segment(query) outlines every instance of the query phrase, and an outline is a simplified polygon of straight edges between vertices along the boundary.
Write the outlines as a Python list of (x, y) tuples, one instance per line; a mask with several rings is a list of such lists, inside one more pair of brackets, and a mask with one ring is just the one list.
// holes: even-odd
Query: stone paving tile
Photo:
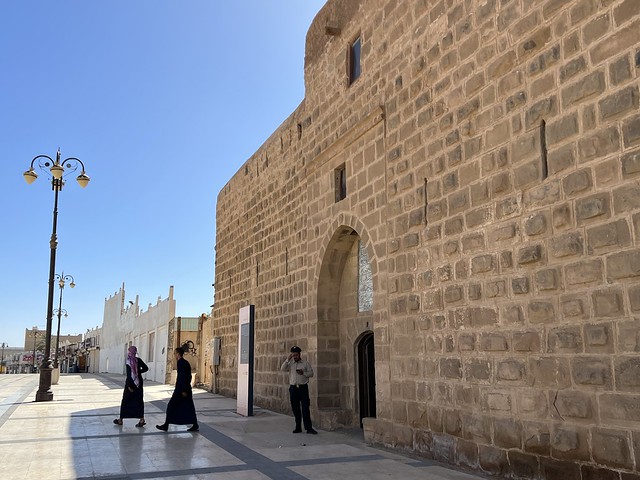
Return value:
[(482, 477), (470, 475), (435, 464), (367, 446), (362, 440), (361, 431), (351, 435), (322, 431), (316, 436), (291, 434), (292, 417), (256, 408), (254, 417), (246, 418), (235, 413), (235, 400), (201, 391), (194, 395), (201, 427), (199, 433), (188, 433), (185, 426), (171, 426), (169, 433), (156, 431), (155, 424), (163, 423), (166, 404), (172, 390), (169, 386), (148, 382), (145, 386), (146, 428), (135, 428), (136, 419), (127, 419), (124, 426), (113, 425), (113, 419), (118, 416), (123, 382), (122, 375), (71, 374), (62, 376), (58, 385), (54, 386), (54, 401), (36, 404), (33, 400), (37, 386), (37, 375), (0, 375), (0, 479), (5, 480), (23, 480), (37, 478), (57, 480), (101, 478), (105, 480), (133, 479), (300, 480), (319, 480), (341, 478), (374, 480), (400, 477), (404, 480), (477, 480)]

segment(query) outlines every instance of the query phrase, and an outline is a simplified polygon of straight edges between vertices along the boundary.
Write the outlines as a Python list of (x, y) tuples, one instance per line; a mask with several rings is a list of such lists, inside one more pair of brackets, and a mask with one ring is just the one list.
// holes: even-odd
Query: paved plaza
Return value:
[(236, 414), (235, 400), (196, 389), (194, 397), (200, 424), (200, 432), (188, 433), (185, 426), (171, 426), (168, 434), (156, 430), (155, 425), (163, 422), (165, 408), (173, 387), (150, 382), (145, 383), (146, 428), (136, 428), (134, 419), (126, 419), (123, 427), (112, 424), (118, 414), (125, 376), (98, 374), (68, 374), (61, 377), (59, 384), (54, 386), (54, 401), (34, 403), (39, 375), (0, 375), (0, 476), (1, 480), (43, 479), (173, 479), (266, 480), (385, 479), (397, 477), (406, 480), (471, 480), (483, 478), (450, 469), (436, 463), (400, 455), (365, 445), (360, 431), (327, 432), (320, 430), (318, 435), (291, 434), (294, 418), (254, 407), (254, 417), (243, 417)]

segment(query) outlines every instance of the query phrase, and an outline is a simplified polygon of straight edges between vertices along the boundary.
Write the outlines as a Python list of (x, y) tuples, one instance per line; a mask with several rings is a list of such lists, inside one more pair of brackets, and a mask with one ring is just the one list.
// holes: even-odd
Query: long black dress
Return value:
[[(183, 358), (179, 358), (177, 362), (177, 377), (174, 391), (170, 400), (169, 400), (166, 412), (166, 424), (173, 424), (182, 425), (193, 424), (197, 425), (197, 421), (191, 386), (191, 367), (188, 361)], [(186, 392), (186, 396), (181, 395)]]
[[(143, 384), (142, 372), (143, 373), (149, 370), (147, 365), (139, 358), (137, 359), (138, 369), (138, 376), (139, 384), (137, 387), (133, 380), (131, 368), (127, 363), (126, 368), (126, 380), (120, 410), (120, 419), (127, 418), (137, 418), (139, 419), (144, 417)], [(131, 387), (133, 391), (129, 391)]]

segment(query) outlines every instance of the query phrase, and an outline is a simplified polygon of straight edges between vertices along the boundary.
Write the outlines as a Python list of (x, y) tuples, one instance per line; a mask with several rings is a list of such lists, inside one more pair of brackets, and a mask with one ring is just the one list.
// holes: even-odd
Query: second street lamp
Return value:
[(51, 178), (51, 183), (54, 194), (53, 227), (50, 243), (49, 281), (48, 292), (47, 315), (44, 358), (40, 370), (39, 387), (34, 401), (53, 401), (53, 393), (51, 388), (52, 380), (52, 365), (50, 357), (52, 321), (53, 313), (56, 251), (57, 245), (57, 231), (58, 197), (65, 183), (64, 177), (78, 170), (81, 166), (81, 172), (76, 179), (81, 187), (85, 188), (91, 179), (86, 175), (83, 162), (79, 158), (71, 157), (62, 160), (59, 149), (54, 160), (46, 155), (39, 155), (33, 158), (29, 169), (23, 175), (28, 184), (34, 183), (38, 176), (35, 171), (35, 166)]
[(57, 315), (58, 319), (58, 323), (56, 339), (56, 346), (54, 354), (54, 360), (53, 365), (54, 369), (59, 368), (59, 363), (58, 359), (59, 355), (59, 341), (60, 331), (61, 317), (63, 314), (66, 319), (68, 316), (68, 312), (64, 309), (60, 309), (58, 308), (53, 311), (54, 315)]
[(36, 357), (37, 337), (41, 336), (44, 332), (40, 331), (37, 327), (34, 326), (31, 331), (31, 335), (34, 339), (33, 348), (32, 369), (32, 373), (36, 373)]
[(4, 353), (5, 347), (9, 347), (8, 346), (4, 341), (1, 346), (2, 350), (2, 357), (0, 361), (0, 373), (5, 373), (6, 371), (4, 357)]
[(69, 285), (72, 289), (76, 286), (72, 275), (65, 275), (63, 271), (63, 273), (54, 275), (58, 281), (59, 289), (60, 287), (59, 304), (59, 308), (53, 311), (57, 314), (57, 321), (58, 319), (57, 327), (56, 342), (54, 360), (54, 368), (58, 368), (58, 359), (59, 341), (60, 331), (61, 317), (63, 313), (66, 318), (68, 316), (67, 311), (62, 308), (62, 303), (63, 291), (67, 281), (70, 281)]

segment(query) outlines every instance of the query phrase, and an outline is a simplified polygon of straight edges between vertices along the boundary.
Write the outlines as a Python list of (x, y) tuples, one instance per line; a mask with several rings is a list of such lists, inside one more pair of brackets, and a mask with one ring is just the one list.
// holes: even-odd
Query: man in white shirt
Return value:
[(281, 371), (289, 371), (289, 388), (290, 400), (296, 424), (293, 433), (298, 433), (302, 432), (302, 423), (308, 434), (317, 434), (317, 431), (313, 429), (310, 414), (310, 402), (308, 386), (309, 377), (313, 377), (314, 373), (312, 368), (308, 361), (302, 360), (300, 355), (301, 351), (301, 347), (295, 346), (291, 348), (291, 352), (288, 357), (283, 363), (281, 367)]

